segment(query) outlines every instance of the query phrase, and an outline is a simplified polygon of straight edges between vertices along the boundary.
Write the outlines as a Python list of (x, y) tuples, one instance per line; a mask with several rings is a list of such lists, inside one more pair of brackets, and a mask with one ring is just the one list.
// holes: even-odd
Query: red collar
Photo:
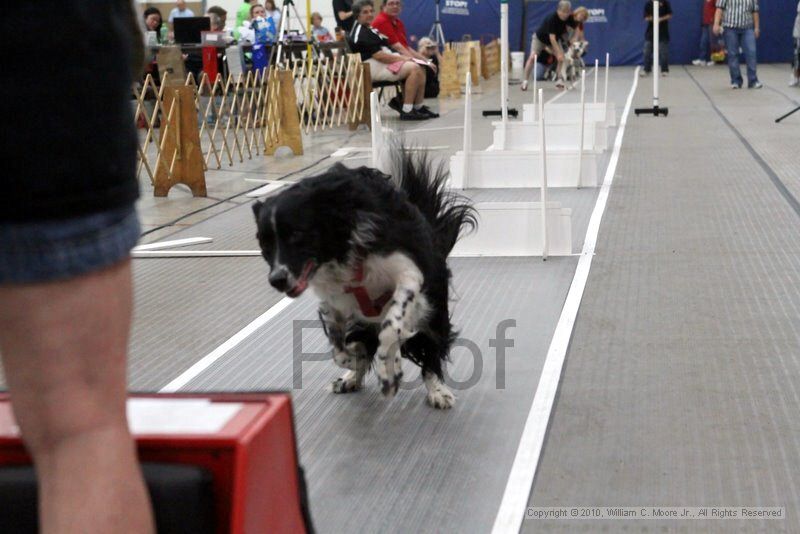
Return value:
[(392, 298), (392, 291), (387, 291), (375, 300), (371, 299), (365, 288), (362, 284), (364, 279), (364, 272), (363, 263), (359, 261), (356, 265), (354, 271), (354, 275), (351, 284), (344, 288), (345, 293), (349, 293), (353, 295), (357, 302), (364, 317), (375, 317), (380, 316), (384, 307)]

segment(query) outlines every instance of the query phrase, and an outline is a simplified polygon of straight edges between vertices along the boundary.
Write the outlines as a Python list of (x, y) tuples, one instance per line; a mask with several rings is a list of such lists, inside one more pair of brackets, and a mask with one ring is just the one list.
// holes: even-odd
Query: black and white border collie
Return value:
[(421, 367), (429, 404), (442, 410), (452, 407), (456, 398), (443, 382), (443, 367), (455, 336), (448, 312), (450, 273), (446, 260), (463, 229), (476, 228), (475, 211), (464, 198), (446, 190), (446, 173), (442, 166), (433, 169), (425, 156), (395, 150), (392, 177), (367, 167), (352, 169), (337, 163), (321, 175), (306, 178), (277, 195), (253, 205), (262, 255), (270, 265), (269, 282), (274, 288), (296, 298), (310, 285), (320, 299), (319, 318), (333, 349), (333, 361), (348, 372), (332, 383), (335, 394), (360, 390), (365, 374), (374, 365), (384, 396), (394, 396), (402, 379), (401, 356)]

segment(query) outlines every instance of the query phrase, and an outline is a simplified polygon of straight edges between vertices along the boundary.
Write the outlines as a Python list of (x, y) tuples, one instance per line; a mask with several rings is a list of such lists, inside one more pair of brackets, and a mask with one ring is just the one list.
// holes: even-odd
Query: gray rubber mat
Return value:
[[(615, 182), (601, 229), (595, 257), (570, 348), (551, 425), (530, 505), (540, 506), (785, 506), (785, 521), (649, 521), (565, 520), (525, 521), (523, 531), (598, 532), (797, 532), (800, 528), (800, 476), (800, 423), (796, 415), (800, 394), (800, 219), (738, 138), (709, 106), (708, 101), (686, 73), (676, 69), (662, 87), (670, 118), (630, 117)], [(722, 106), (759, 107), (758, 127), (766, 129), (774, 111), (766, 93), (740, 91), (738, 95), (725, 94)], [(712, 81), (700, 79), (711, 95), (719, 94), (725, 81), (718, 75)], [(649, 87), (640, 85), (633, 105), (649, 106)]]
[(129, 367), (129, 386), (132, 390), (147, 391), (158, 390), (234, 334), (280, 299), (279, 295), (270, 288), (267, 281), (267, 264), (259, 257), (247, 258), (214, 258), (138, 259), (133, 261), (135, 296), (134, 322), (130, 344)]
[[(546, 351), (577, 262), (575, 258), (554, 258), (545, 262), (538, 259), (451, 259), (455, 288), (454, 321), (467, 343), (474, 343), (475, 354), (463, 347), (454, 349), (448, 374), (457, 382), (475, 382), (455, 391), (458, 400), (453, 411), (436, 411), (425, 404), (424, 386), (402, 391), (390, 402), (381, 396), (373, 373), (368, 376), (364, 392), (336, 396), (325, 389), (342, 372), (330, 360), (329, 349), (316, 323), (316, 300), (305, 295), (187, 386), (191, 390), (291, 389), (293, 395), (301, 460), (307, 470), (312, 511), (320, 532), (486, 532), (491, 528), (526, 415), (537, 383)], [(490, 343), (500, 322), (510, 319), (517, 323), (507, 334), (516, 343), (507, 352), (502, 365)], [(419, 374), (407, 361), (405, 367), (409, 380)], [(310, 326), (299, 337), (299, 329), (305, 324)]]

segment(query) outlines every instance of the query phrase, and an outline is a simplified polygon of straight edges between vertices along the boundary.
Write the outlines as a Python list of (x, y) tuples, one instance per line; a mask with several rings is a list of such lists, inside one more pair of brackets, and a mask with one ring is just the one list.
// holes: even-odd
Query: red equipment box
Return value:
[[(212, 404), (229, 403), (228, 408), (235, 411), (217, 431), (189, 433), (184, 429), (179, 433), (135, 433), (140, 461), (196, 465), (206, 469), (213, 474), (216, 528), (219, 534), (301, 533), (313, 530), (305, 503), (305, 489), (298, 463), (290, 397), (286, 394), (247, 393), (243, 394), (205, 394), (131, 395), (132, 399), (208, 399)], [(30, 460), (19, 437), (8, 395), (0, 394), (0, 466), (30, 464)]]

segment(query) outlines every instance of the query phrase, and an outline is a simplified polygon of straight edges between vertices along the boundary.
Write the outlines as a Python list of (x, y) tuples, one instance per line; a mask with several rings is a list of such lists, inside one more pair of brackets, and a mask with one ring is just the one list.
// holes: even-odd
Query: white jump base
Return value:
[[(505, 150), (540, 150), (541, 143), (539, 122), (525, 122), (515, 121), (506, 123), (505, 136), (503, 134), (503, 122), (494, 122), (493, 145), (488, 150), (496, 150), (501, 148)], [(545, 133), (548, 152), (561, 149), (578, 150), (581, 124), (573, 122), (566, 122), (562, 120), (551, 120), (546, 115), (545, 126)], [(601, 123), (586, 121), (584, 126), (583, 145), (584, 150), (606, 150), (608, 146), (607, 128)]]
[[(602, 124), (607, 127), (617, 127), (617, 122), (616, 111), (614, 103), (585, 103), (585, 120), (588, 122), (597, 122)], [(579, 123), (580, 119), (580, 103), (565, 103), (556, 102), (545, 105), (545, 117), (546, 121), (566, 121)], [(534, 122), (536, 114), (535, 112), (536, 106), (532, 103), (527, 103), (523, 105), (523, 122)]]
[[(466, 181), (464, 177), (464, 151), (459, 151), (450, 158), (450, 186), (457, 189), (484, 188), (525, 188), (542, 187), (541, 166), (541, 152), (532, 151), (506, 150), (504, 151), (476, 151), (469, 153)], [(583, 151), (583, 164), (579, 165), (577, 150), (548, 150), (546, 155), (547, 171), (547, 187), (594, 187), (598, 184), (599, 151)], [(578, 184), (578, 170), (581, 166), (581, 180)]]
[[(477, 231), (464, 237), (458, 241), (451, 255), (472, 257), (483, 256), (517, 257), (524, 256), (542, 256), (542, 215), (540, 202), (479, 202), (475, 204), (479, 216), (479, 225)], [(571, 231), (571, 208), (562, 208), (560, 202), (547, 202), (547, 231), (549, 256), (566, 256), (572, 254)]]

